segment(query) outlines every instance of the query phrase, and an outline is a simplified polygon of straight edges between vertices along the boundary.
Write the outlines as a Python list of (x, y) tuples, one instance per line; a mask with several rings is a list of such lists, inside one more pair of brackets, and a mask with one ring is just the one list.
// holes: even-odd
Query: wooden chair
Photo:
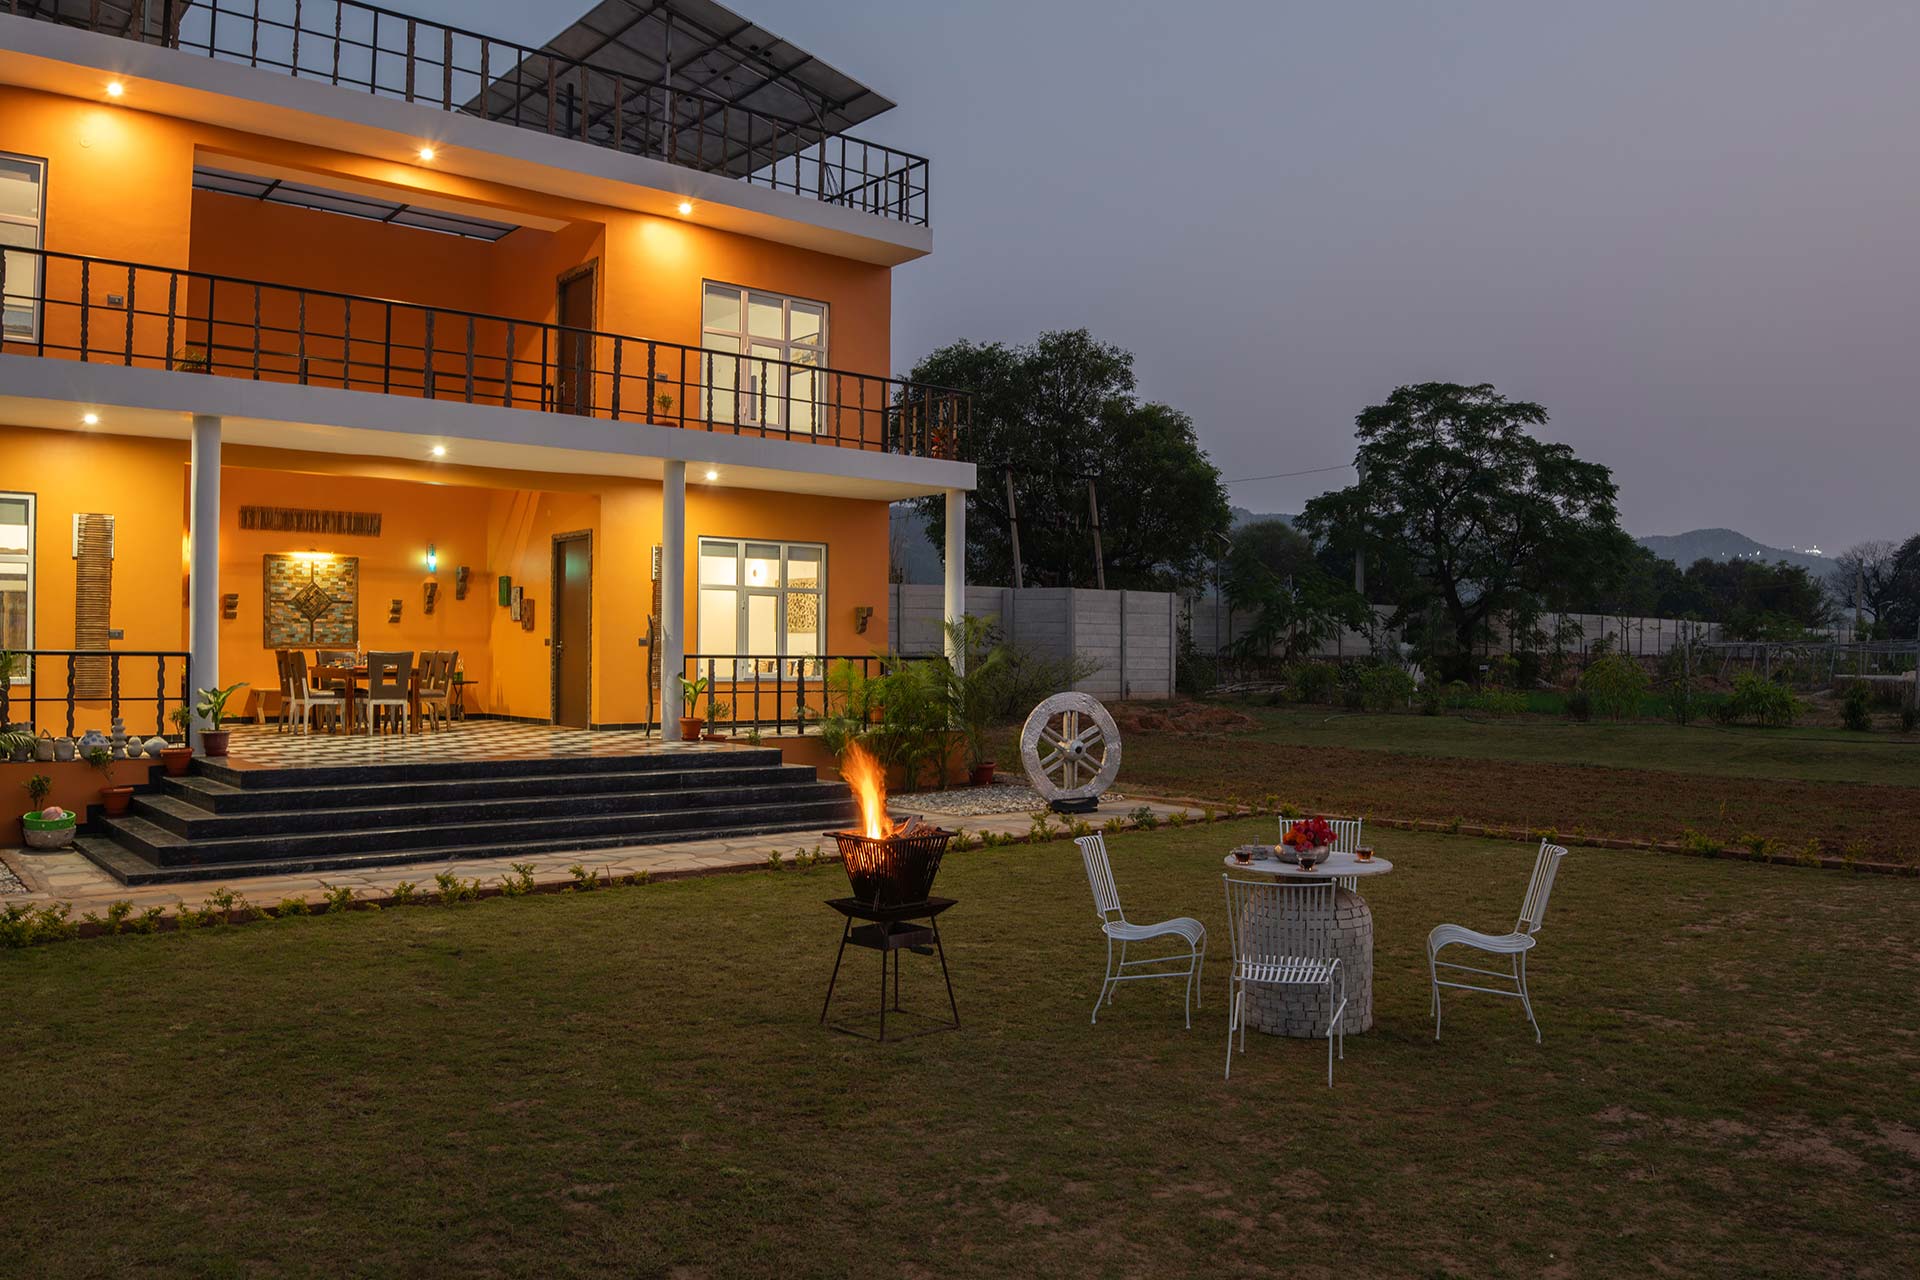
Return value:
[(388, 724), (393, 725), (396, 714), (404, 732), (411, 732), (413, 728), (409, 689), (412, 679), (414, 655), (412, 651), (369, 652), (368, 659), (368, 680), (366, 696), (357, 703), (370, 735), (378, 731), (381, 710), (388, 712)]
[(453, 674), (458, 656), (457, 651), (437, 651), (423, 656), (419, 693), (419, 701), (422, 718), (428, 728), (445, 728), (450, 724), (453, 699)]
[[(291, 725), (291, 707), (294, 696), (291, 677), (293, 651), (276, 648), (275, 653), (279, 694), (280, 699), (276, 724), (276, 733), (286, 733)], [(264, 723), (265, 708), (263, 704), (256, 722)]]
[(318, 689), (312, 686), (306, 654), (302, 651), (289, 651), (287, 655), (287, 689), (282, 706), (291, 719), (290, 728), (294, 733), (310, 731), (314, 715), (323, 713), (331, 715), (337, 727), (345, 731), (345, 697), (339, 692)]

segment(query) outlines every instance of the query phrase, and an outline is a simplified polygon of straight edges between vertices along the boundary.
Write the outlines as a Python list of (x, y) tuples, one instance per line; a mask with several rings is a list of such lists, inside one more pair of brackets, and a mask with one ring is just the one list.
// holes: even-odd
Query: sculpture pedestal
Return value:
[[(1345, 1034), (1367, 1031), (1372, 1025), (1373, 923), (1370, 908), (1358, 893), (1345, 888), (1336, 888), (1334, 915), (1334, 952), (1345, 980), (1346, 1009), (1343, 1020)], [(1244, 999), (1248, 1027), (1269, 1034), (1302, 1037), (1325, 1036), (1331, 1008), (1325, 988), (1248, 986)], [(1255, 938), (1279, 933), (1278, 923), (1256, 919), (1243, 922)], [(1334, 982), (1337, 1001), (1339, 979)]]

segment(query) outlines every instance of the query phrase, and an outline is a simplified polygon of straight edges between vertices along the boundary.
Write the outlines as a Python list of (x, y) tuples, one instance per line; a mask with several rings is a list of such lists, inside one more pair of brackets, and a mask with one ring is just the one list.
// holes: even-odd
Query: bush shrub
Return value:
[(1649, 685), (1648, 676), (1641, 666), (1631, 658), (1618, 654), (1607, 654), (1590, 664), (1581, 677), (1578, 688), (1589, 697), (1592, 714), (1617, 720), (1634, 716)]
[(1565, 701), (1566, 712), (1573, 719), (1580, 722), (1590, 721), (1593, 714), (1592, 699), (1585, 690), (1577, 689), (1568, 695)]
[(1364, 705), (1371, 710), (1383, 711), (1403, 708), (1412, 700), (1416, 688), (1411, 674), (1398, 665), (1378, 664), (1361, 669), (1359, 677), (1359, 691)]
[(1842, 702), (1842, 719), (1844, 727), (1851, 731), (1866, 732), (1872, 728), (1869, 691), (1863, 683), (1854, 682), (1849, 684)]
[(1716, 707), (1716, 713), (1727, 722), (1749, 721), (1762, 727), (1781, 727), (1793, 724), (1799, 713), (1799, 703), (1784, 685), (1752, 673), (1745, 673), (1736, 677), (1732, 694), (1722, 708)]
[(1296, 701), (1310, 703), (1327, 703), (1332, 701), (1334, 692), (1339, 682), (1338, 672), (1332, 664), (1317, 662), (1309, 662), (1301, 665), (1293, 674), (1293, 693)]
[(1522, 714), (1528, 709), (1528, 700), (1525, 694), (1515, 690), (1497, 689), (1487, 689), (1474, 696), (1472, 704), (1474, 710), (1497, 716), (1510, 716)]

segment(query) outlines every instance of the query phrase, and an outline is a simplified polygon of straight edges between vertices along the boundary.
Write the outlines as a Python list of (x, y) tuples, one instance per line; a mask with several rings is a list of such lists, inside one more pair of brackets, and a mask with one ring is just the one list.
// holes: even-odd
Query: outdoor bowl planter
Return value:
[(193, 756), (193, 749), (188, 746), (165, 746), (159, 753), (167, 776), (176, 777), (184, 776), (188, 773)]
[(20, 819), (26, 846), (36, 850), (51, 850), (65, 847), (73, 840), (77, 827), (77, 814), (63, 811), (58, 818), (42, 818), (39, 812), (22, 814)]
[(127, 784), (103, 786), (100, 793), (103, 802), (105, 814), (111, 817), (124, 816), (129, 810), (134, 788)]

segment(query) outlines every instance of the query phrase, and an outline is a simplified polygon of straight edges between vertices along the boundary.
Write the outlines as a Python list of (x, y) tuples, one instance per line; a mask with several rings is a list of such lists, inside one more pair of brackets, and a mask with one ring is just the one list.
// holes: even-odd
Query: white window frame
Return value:
[[(25, 580), (26, 608), (25, 613), (26, 633), (24, 649), (33, 649), (36, 624), (36, 578), (37, 496), (32, 493), (13, 491), (0, 491), (0, 501), (24, 501), (26, 508), (27, 547), (24, 553), (0, 549), (0, 562), (13, 563), (24, 563), (26, 569)], [(27, 684), (28, 676), (23, 671), (14, 673), (11, 684)], [(0, 648), (6, 648), (5, 643), (0, 643)]]
[[(696, 549), (695, 597), (697, 610), (705, 608), (705, 592), (731, 591), (735, 598), (735, 641), (731, 655), (696, 654), (697, 658), (735, 656), (733, 680), (752, 679), (756, 665), (750, 658), (763, 659), (758, 665), (762, 675), (773, 675), (777, 665), (791, 679), (805, 661), (810, 679), (823, 671), (826, 651), (828, 544), (763, 538), (701, 536)], [(818, 654), (789, 655), (787, 650), (788, 597), (795, 595), (816, 596), (820, 638)], [(748, 622), (747, 601), (752, 595), (776, 595), (776, 651), (774, 655), (745, 655)], [(750, 546), (777, 546), (780, 550), (780, 587), (748, 587), (745, 582), (746, 549)], [(731, 547), (734, 554), (734, 583), (730, 585), (705, 584), (699, 580), (699, 567), (709, 547)], [(817, 553), (820, 584), (818, 588), (791, 587), (790, 562), (796, 549)], [(702, 619), (696, 614), (693, 635), (699, 636)]]
[[(44, 158), (0, 151), (0, 160), (21, 164), (35, 171), (37, 205), (30, 218), (0, 212), (0, 224), (30, 227), (33, 231), (32, 250), (44, 250), (47, 191), (47, 163)], [(24, 294), (16, 281), (9, 279), (6, 286), (7, 297), (28, 297), (30, 317), (25, 329), (4, 327), (5, 301), (0, 298), (0, 335), (9, 341), (34, 342), (39, 341), (42, 304), (42, 275), (44, 271), (44, 260), (35, 255), (32, 277)]]
[[(718, 420), (808, 434), (819, 434), (824, 420), (825, 393), (831, 334), (830, 306), (824, 302), (716, 280), (702, 280), (700, 298), (701, 346), (708, 349), (716, 338), (735, 342), (739, 354), (733, 358), (735, 374), (731, 388), (716, 385), (712, 367), (729, 356), (722, 352), (703, 357), (702, 384), (703, 410), (713, 402), (712, 392), (733, 395), (732, 417), (714, 416)], [(814, 393), (809, 424), (789, 428), (786, 419), (791, 402), (785, 390), (796, 354), (814, 357)], [(764, 394), (757, 385), (752, 347), (756, 345), (779, 348), (781, 392)], [(710, 291), (723, 291), (736, 294), (740, 327), (730, 330), (706, 324), (706, 298)], [(778, 339), (751, 335), (750, 304), (755, 300), (780, 304), (782, 336)], [(792, 310), (795, 303), (820, 310), (819, 341), (813, 342), (793, 340)]]

